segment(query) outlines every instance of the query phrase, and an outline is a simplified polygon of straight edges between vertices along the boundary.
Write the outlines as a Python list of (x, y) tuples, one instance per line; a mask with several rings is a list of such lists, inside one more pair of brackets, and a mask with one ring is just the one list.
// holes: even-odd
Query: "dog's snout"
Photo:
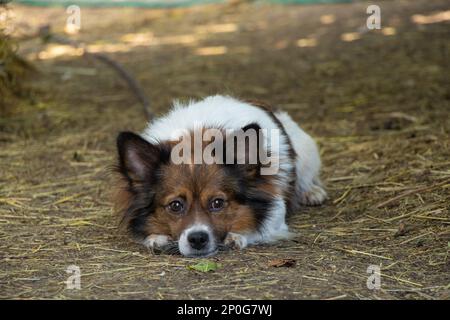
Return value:
[(207, 244), (209, 241), (209, 236), (207, 232), (201, 231), (195, 231), (197, 232), (193, 232), (188, 235), (188, 240), (191, 247), (195, 249), (200, 250), (204, 248)]

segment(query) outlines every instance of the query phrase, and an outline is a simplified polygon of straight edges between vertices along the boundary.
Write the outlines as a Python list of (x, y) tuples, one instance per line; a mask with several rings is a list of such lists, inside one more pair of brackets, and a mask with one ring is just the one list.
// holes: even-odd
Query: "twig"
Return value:
[(339, 250), (353, 254), (358, 254), (375, 257), (387, 260), (393, 260), (393, 258), (379, 255), (370, 253), (357, 250), (350, 249), (352, 250), (341, 248), (336, 248)]
[(38, 36), (48, 42), (50, 41), (71, 46), (75, 48), (83, 50), (83, 56), (92, 57), (100, 61), (114, 69), (118, 74), (122, 78), (125, 80), (128, 86), (138, 99), (144, 109), (147, 119), (151, 119), (153, 115), (150, 108), (150, 103), (142, 88), (132, 75), (119, 63), (113, 60), (113, 59), (102, 53), (92, 52), (88, 51), (84, 44), (79, 43), (70, 39), (52, 33), (50, 25), (46, 25), (38, 29)]
[(385, 206), (389, 204), (407, 196), (413, 194), (420, 192), (429, 191), (436, 188), (443, 186), (450, 182), (450, 180), (446, 180), (438, 184), (431, 186), (422, 187), (407, 191), (399, 195), (380, 203), (376, 206), (376, 208), (380, 208)]
[(419, 283), (417, 283), (404, 279), (392, 276), (386, 275), (388, 274), (381, 273), (380, 275), (381, 277), (385, 277), (390, 279), (395, 280), (399, 282), (405, 283), (418, 287), (423, 287), (423, 285)]
[(349, 187), (341, 196), (333, 201), (333, 204), (337, 204), (343, 201), (352, 190), (352, 187)]
[(402, 245), (410, 242), (420, 238), (428, 235), (434, 233), (432, 232), (426, 232), (428, 233), (421, 234), (417, 236), (406, 240), (400, 243), (400, 245)]
[(348, 295), (344, 294), (342, 295), (341, 295), (329, 298), (325, 298), (324, 300), (337, 300), (346, 298), (347, 296)]

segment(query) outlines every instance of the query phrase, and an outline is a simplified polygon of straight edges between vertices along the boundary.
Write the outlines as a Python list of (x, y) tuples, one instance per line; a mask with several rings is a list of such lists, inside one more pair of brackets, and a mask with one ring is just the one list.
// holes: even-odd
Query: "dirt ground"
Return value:
[[(77, 50), (27, 37), (43, 24), (50, 23), (56, 33), (62, 34), (67, 16), (63, 8), (35, 8), (12, 5), (10, 26), (20, 42), (20, 51), (39, 71), (32, 79), (33, 95), (20, 100), (0, 122), (0, 298), (5, 299), (180, 299), (450, 299), (450, 101), (449, 60), (450, 54), (449, 1), (380, 1), (382, 30), (365, 30), (367, 2), (333, 5), (273, 6), (258, 3), (208, 6), (167, 10), (117, 9), (82, 9), (82, 27), (80, 33), (71, 37), (86, 43), (89, 50), (106, 53), (129, 69), (146, 90), (156, 114), (166, 111), (173, 99), (199, 98), (213, 93), (228, 93), (239, 97), (263, 100), (287, 110), (302, 127), (317, 139), (323, 159), (323, 179), (331, 198), (321, 207), (305, 207), (289, 219), (289, 225), (297, 235), (294, 239), (270, 246), (255, 246), (241, 252), (224, 252), (213, 258), (222, 266), (214, 272), (202, 273), (186, 268), (197, 261), (176, 256), (153, 255), (118, 232), (109, 199), (111, 178), (108, 169), (115, 160), (115, 137), (120, 130), (141, 131), (147, 123), (142, 108), (120, 78), (109, 68), (99, 62), (81, 57)], [(81, 290), (68, 290), (65, 283), (68, 265), (78, 265), (81, 271)], [(367, 287), (369, 265), (381, 266), (381, 288), (372, 290)], [(295, 259), (296, 266), (275, 268), (269, 265), (275, 259)]]

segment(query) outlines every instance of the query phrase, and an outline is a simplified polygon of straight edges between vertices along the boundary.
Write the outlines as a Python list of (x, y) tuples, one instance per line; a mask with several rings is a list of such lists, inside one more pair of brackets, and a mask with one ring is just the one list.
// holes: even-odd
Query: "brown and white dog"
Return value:
[[(169, 252), (178, 251), (184, 256), (197, 257), (214, 255), (223, 246), (242, 249), (251, 244), (272, 242), (291, 236), (285, 221), (287, 213), (295, 211), (299, 204), (314, 205), (322, 203), (327, 197), (319, 179), (320, 159), (316, 143), (285, 112), (273, 111), (264, 104), (240, 101), (230, 97), (218, 95), (184, 105), (177, 103), (167, 115), (151, 122), (141, 135), (128, 132), (121, 132), (117, 139), (119, 159), (118, 169), (122, 183), (115, 201), (123, 222), (134, 239), (151, 249), (165, 249)], [(256, 134), (256, 139), (252, 139), (249, 133)], [(240, 135), (245, 138), (239, 142)]]

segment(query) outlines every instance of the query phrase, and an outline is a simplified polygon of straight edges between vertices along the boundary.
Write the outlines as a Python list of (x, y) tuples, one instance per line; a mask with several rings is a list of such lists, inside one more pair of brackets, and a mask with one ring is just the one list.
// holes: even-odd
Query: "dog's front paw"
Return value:
[(311, 190), (301, 192), (299, 199), (301, 204), (312, 206), (314, 206), (322, 204), (327, 198), (327, 194), (326, 192), (321, 186), (317, 185), (313, 185), (310, 189)]
[(233, 249), (243, 249), (248, 246), (246, 245), (248, 244), (247, 240), (245, 236), (240, 234), (229, 232), (231, 233), (228, 233), (224, 241), (225, 246), (226, 246)]
[(171, 237), (167, 235), (151, 234), (144, 239), (143, 244), (146, 247), (151, 250), (157, 249), (161, 249), (165, 246), (166, 246), (172, 241)]

